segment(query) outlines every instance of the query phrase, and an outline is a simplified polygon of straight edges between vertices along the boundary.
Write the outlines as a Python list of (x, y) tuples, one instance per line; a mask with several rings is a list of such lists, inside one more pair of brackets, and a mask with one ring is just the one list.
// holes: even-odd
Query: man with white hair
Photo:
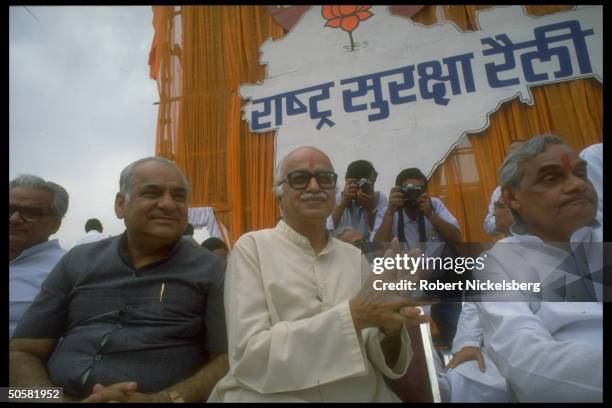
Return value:
[(50, 236), (57, 232), (68, 209), (69, 195), (63, 187), (33, 175), (20, 175), (9, 183), (9, 338), (12, 336), (19, 320), (30, 305), (40, 289), (41, 284), (55, 265), (67, 251), (61, 248), (57, 239), (49, 240)]
[(371, 288), (361, 288), (361, 252), (351, 245), (332, 238), (326, 228), (326, 220), (334, 208), (337, 176), (327, 155), (314, 147), (302, 147), (291, 152), (281, 160), (276, 172), (275, 189), (279, 202), (282, 218), (275, 228), (247, 233), (238, 240), (229, 258), (225, 292), (230, 371), (215, 387), (208, 401), (289, 402), (307, 401), (328, 402), (353, 401), (400, 401), (387, 386), (383, 377), (398, 378), (405, 373), (412, 355), (409, 338), (404, 325), (416, 325), (428, 320), (413, 303), (405, 299), (395, 300), (371, 297)]
[(485, 267), (481, 272), (475, 271), (475, 277), (485, 279), (542, 283), (541, 291), (536, 293), (514, 291), (499, 294), (477, 303), (485, 348), (508, 383), (511, 399), (523, 402), (601, 402), (603, 389), (602, 298), (601, 271), (602, 266), (601, 225), (595, 220), (597, 207), (595, 190), (587, 177), (586, 164), (570, 146), (557, 136), (543, 135), (531, 139), (507, 156), (498, 172), (503, 198), (513, 213), (516, 222), (511, 228), (512, 236), (501, 240), (488, 252)]

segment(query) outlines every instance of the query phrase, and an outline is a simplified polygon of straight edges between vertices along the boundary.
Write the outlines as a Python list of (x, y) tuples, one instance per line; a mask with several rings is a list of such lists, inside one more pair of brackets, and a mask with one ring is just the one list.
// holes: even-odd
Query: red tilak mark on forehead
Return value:
[(310, 156), (309, 155), (308, 165), (309, 163), (309, 168), (314, 168), (315, 162), (315, 161), (314, 157)]
[(561, 162), (564, 168), (568, 170), (571, 170), (572, 166), (571, 165), (571, 160), (568, 154), (566, 153), (567, 154), (563, 154), (561, 158)]

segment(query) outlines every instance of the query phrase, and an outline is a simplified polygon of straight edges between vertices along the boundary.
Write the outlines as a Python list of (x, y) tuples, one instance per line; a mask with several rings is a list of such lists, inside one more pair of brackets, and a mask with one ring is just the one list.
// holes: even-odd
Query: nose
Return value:
[(170, 192), (165, 192), (159, 199), (157, 202), (157, 206), (162, 209), (169, 211), (176, 209), (176, 203)]
[(310, 178), (307, 188), (307, 191), (312, 192), (317, 192), (321, 190), (321, 189), (315, 177), (314, 176)]
[(565, 190), (567, 194), (572, 194), (584, 192), (588, 187), (589, 180), (584, 178), (579, 177), (574, 174), (570, 174), (566, 183)]

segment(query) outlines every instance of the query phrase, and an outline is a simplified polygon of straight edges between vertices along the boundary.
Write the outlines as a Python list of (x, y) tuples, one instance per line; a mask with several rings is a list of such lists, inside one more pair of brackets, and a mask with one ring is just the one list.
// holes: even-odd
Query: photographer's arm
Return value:
[(428, 218), (431, 223), (435, 228), (445, 242), (450, 243), (459, 242), (461, 239), (461, 233), (453, 224), (449, 223), (433, 212)]
[(334, 228), (337, 228), (343, 213), (346, 208), (350, 203), (353, 198), (356, 197), (357, 191), (357, 187), (353, 179), (346, 179), (345, 187), (341, 195), (341, 198), (337, 205), (334, 209), (332, 213), (332, 217)]
[(337, 228), (340, 220), (344, 211), (346, 208), (347, 204), (344, 199), (345, 196), (343, 194), (343, 198), (334, 209), (332, 213), (332, 216), (334, 228)]
[(393, 237), (392, 234), (392, 229), (395, 212), (403, 207), (404, 201), (403, 194), (394, 187), (390, 192), (387, 206), (379, 228), (374, 234), (373, 241), (379, 243), (390, 242)]
[(418, 199), (419, 210), (430, 222), (444, 241), (448, 243), (461, 242), (461, 232), (456, 226), (442, 218), (438, 213), (439, 211), (446, 212), (448, 217), (454, 218), (446, 209), (441, 202), (438, 202), (436, 211), (434, 211), (434, 206), (432, 200), (428, 194), (422, 194)]
[(374, 236), (373, 241), (379, 243), (390, 242), (392, 238), (392, 227), (394, 210), (392, 208), (388, 208), (385, 212), (382, 222), (379, 228), (376, 232)]

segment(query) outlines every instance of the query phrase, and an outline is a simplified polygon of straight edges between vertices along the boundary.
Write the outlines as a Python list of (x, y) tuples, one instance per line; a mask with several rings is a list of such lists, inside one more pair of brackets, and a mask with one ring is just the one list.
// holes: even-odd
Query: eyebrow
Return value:
[[(537, 173), (538, 175), (549, 171), (557, 171), (561, 169), (563, 171), (564, 167), (558, 164), (548, 164), (550, 165), (545, 165), (542, 167), (538, 169)], [(587, 166), (587, 162), (581, 159), (580, 159), (575, 162), (574, 166), (574, 168), (579, 167), (585, 167)]]
[[(141, 190), (149, 189), (162, 190), (166, 189), (166, 187), (162, 185), (153, 183), (147, 183), (142, 185)], [(187, 192), (187, 188), (180, 186), (182, 187), (171, 187), (170, 190), (175, 191), (179, 190), (182, 191)]]

